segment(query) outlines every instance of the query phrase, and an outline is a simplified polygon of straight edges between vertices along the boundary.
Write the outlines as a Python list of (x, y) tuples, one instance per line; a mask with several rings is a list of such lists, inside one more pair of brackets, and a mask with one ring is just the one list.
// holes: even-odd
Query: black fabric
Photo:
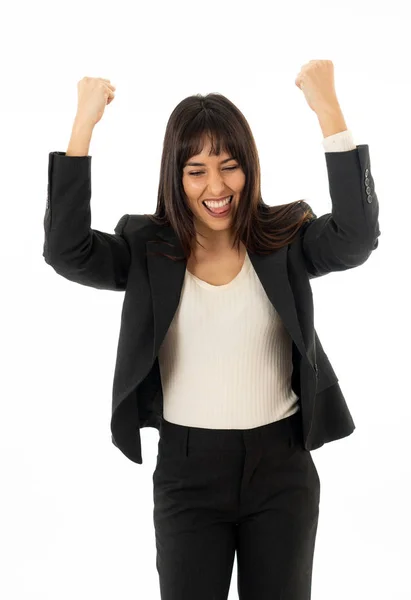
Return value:
[(161, 420), (157, 464), (153, 475), (154, 523), (157, 549), (156, 562), (162, 600), (227, 600), (235, 554), (237, 558), (237, 584), (239, 600), (310, 600), (314, 550), (319, 516), (320, 478), (310, 453), (304, 447), (302, 441), (301, 415), (299, 411), (292, 416), (261, 427), (244, 430), (221, 430), (187, 427)]

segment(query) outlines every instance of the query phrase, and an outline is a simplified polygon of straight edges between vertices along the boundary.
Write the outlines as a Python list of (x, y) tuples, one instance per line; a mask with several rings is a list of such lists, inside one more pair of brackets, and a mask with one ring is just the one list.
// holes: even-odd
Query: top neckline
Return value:
[(251, 263), (247, 251), (246, 251), (241, 270), (239, 272), (231, 281), (226, 284), (218, 285), (214, 285), (207, 282), (199, 278), (192, 273), (187, 269), (185, 270), (188, 274), (197, 284), (206, 289), (219, 290), (223, 290), (232, 287), (242, 280), (244, 276), (248, 273)]

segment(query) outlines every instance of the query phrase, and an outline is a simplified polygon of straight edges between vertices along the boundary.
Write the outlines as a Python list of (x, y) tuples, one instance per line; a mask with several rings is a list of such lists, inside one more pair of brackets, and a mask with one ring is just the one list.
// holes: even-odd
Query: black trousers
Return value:
[(244, 430), (228, 430), (187, 427), (161, 420), (157, 462), (153, 475), (154, 522), (157, 556), (156, 561), (162, 600), (227, 600), (235, 553), (237, 557), (237, 587), (240, 600), (310, 600), (314, 549), (319, 515), (320, 479), (310, 452), (302, 446), (301, 415), (299, 411), (290, 417), (256, 428)]

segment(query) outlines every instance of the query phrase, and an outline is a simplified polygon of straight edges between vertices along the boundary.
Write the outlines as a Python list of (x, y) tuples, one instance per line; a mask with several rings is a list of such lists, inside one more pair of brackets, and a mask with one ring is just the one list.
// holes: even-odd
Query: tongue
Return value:
[(219, 207), (210, 208), (209, 206), (207, 207), (210, 211), (214, 213), (219, 214), (223, 213), (227, 211), (229, 207), (229, 204), (226, 204), (226, 205)]

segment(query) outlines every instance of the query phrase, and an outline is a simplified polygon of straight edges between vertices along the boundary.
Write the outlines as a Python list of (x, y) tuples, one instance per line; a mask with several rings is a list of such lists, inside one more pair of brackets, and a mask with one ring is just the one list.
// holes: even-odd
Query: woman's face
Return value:
[[(194, 222), (196, 229), (205, 234), (210, 230), (219, 231), (230, 229), (233, 214), (237, 207), (241, 192), (245, 184), (245, 175), (238, 162), (235, 158), (224, 152), (217, 156), (209, 156), (211, 145), (208, 139), (201, 153), (189, 158), (184, 167), (182, 181), (189, 205), (194, 215)], [(215, 200), (229, 196), (233, 196), (230, 210), (227, 215), (219, 218), (212, 216), (203, 203), (204, 200)]]

